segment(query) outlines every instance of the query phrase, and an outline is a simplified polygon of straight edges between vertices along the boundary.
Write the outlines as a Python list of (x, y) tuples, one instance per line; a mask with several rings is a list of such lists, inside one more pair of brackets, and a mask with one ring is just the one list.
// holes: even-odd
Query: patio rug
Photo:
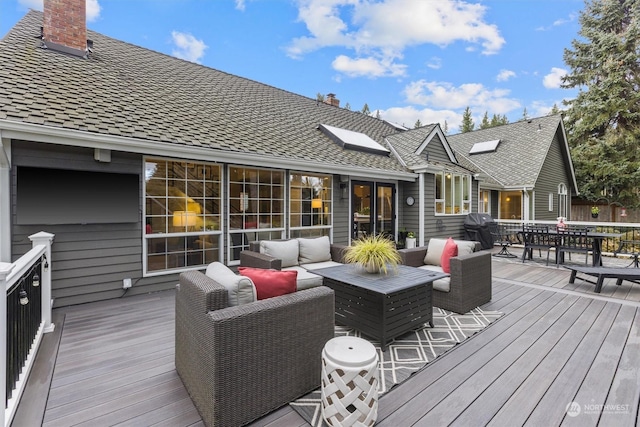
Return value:
[[(427, 326), (407, 333), (399, 337), (388, 345), (385, 352), (381, 351), (379, 343), (361, 335), (359, 331), (343, 326), (336, 326), (335, 336), (356, 336), (370, 340), (376, 348), (380, 362), (379, 367), (379, 397), (383, 395), (429, 363), (469, 337), (483, 329), (503, 315), (499, 312), (487, 311), (477, 308), (465, 314), (454, 313), (434, 307), (433, 312), (433, 320), (434, 328)], [(320, 427), (328, 425), (322, 419), (320, 411), (320, 388), (290, 403), (290, 406), (314, 427)]]

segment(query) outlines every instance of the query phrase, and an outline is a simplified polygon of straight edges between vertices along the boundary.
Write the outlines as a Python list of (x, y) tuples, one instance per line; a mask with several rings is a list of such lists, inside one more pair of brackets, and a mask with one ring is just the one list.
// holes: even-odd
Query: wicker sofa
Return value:
[(215, 280), (198, 271), (182, 272), (176, 294), (175, 339), (175, 361), (176, 369), (206, 426), (242, 426), (320, 386), (321, 368), (321, 354), (324, 344), (334, 336), (334, 296), (332, 290), (323, 286), (229, 307), (229, 290)]
[[(461, 254), (450, 259), (450, 277), (435, 281), (433, 285), (433, 305), (443, 309), (460, 313), (466, 313), (472, 309), (490, 301), (492, 296), (492, 287), (491, 282), (492, 278), (491, 255), (489, 251), (481, 251), (481, 242), (473, 242), (456, 240)], [(438, 271), (442, 271), (441, 265), (435, 261), (440, 259), (439, 251), (444, 245), (445, 239), (431, 239), (426, 246), (399, 250), (403, 264), (415, 267)]]
[(316, 238), (302, 238), (285, 240), (263, 241), (250, 242), (249, 249), (240, 253), (240, 266), (266, 269), (285, 270), (294, 270), (298, 272), (298, 290), (309, 288), (322, 285), (322, 277), (311, 272), (315, 269), (329, 267), (343, 263), (345, 245), (334, 244), (330, 243), (329, 238), (325, 236)]

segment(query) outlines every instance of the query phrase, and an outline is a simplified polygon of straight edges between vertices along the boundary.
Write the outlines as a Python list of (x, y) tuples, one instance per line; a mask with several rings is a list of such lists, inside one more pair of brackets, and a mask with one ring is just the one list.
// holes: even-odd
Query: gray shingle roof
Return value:
[[(505, 188), (512, 187), (534, 186), (537, 180), (550, 147), (561, 121), (561, 115), (552, 115), (476, 131), (447, 136), (449, 142), (461, 164), (466, 164), (473, 167), (477, 172), (488, 175)], [(500, 139), (500, 143), (495, 152), (468, 154), (474, 143)]]
[(384, 137), (397, 132), (395, 128), (379, 119), (325, 104), (309, 98), (113, 39), (89, 30), (86, 36), (94, 42), (93, 52), (87, 60), (40, 48), (39, 34), (43, 19), (43, 13), (31, 11), (0, 42), (0, 119), (73, 130), (191, 146), (292, 160), (299, 159), (330, 165), (391, 171), (406, 174), (406, 170), (395, 158), (343, 149), (316, 128), (320, 123), (364, 133), (386, 147)]

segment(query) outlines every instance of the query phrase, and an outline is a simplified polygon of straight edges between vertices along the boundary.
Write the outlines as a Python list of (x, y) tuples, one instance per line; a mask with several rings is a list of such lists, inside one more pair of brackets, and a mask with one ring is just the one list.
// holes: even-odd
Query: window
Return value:
[(442, 172), (435, 175), (436, 188), (435, 191), (435, 213), (447, 215), (466, 214), (470, 212), (471, 196), (471, 177), (468, 175), (456, 174), (448, 172)]
[(553, 212), (554, 208), (554, 197), (553, 193), (549, 193), (548, 196), (548, 210), (549, 212)]
[(293, 172), (290, 176), (290, 237), (305, 237), (329, 235), (332, 227), (332, 177), (329, 175), (320, 175), (304, 173), (297, 173)]
[(214, 164), (210, 164), (147, 158), (145, 162), (145, 205), (144, 209), (145, 225), (145, 245), (144, 252), (146, 261), (145, 274), (207, 265), (211, 262), (220, 260), (221, 224), (221, 166)]
[(229, 166), (229, 239), (230, 245), (228, 255), (230, 265), (238, 262), (240, 251), (247, 248), (250, 241), (280, 239), (284, 237), (284, 171), (233, 166)]
[(489, 214), (491, 213), (490, 204), (490, 191), (486, 190), (482, 190), (479, 192), (478, 211), (481, 213), (485, 213)]
[(561, 182), (558, 187), (558, 216), (566, 218), (568, 217), (567, 212), (568, 214), (568, 201), (567, 186)]

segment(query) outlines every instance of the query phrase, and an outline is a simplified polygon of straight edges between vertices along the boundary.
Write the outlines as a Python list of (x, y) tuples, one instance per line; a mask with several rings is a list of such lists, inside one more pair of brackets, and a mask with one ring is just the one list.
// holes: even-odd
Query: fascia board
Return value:
[(377, 169), (361, 168), (345, 165), (330, 165), (320, 162), (314, 162), (297, 159), (284, 159), (262, 155), (221, 151), (208, 148), (108, 135), (90, 133), (81, 131), (43, 126), (3, 120), (0, 124), (0, 129), (3, 138), (15, 139), (79, 147), (104, 149), (141, 154), (151, 156), (161, 156), (195, 160), (252, 165), (258, 163), (262, 166), (268, 167), (298, 170), (302, 168), (308, 171), (347, 175), (357, 174), (404, 181), (413, 181), (417, 180), (417, 174), (408, 172), (389, 171)]

